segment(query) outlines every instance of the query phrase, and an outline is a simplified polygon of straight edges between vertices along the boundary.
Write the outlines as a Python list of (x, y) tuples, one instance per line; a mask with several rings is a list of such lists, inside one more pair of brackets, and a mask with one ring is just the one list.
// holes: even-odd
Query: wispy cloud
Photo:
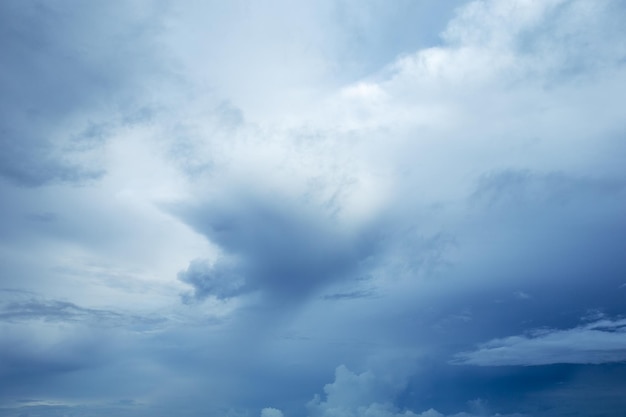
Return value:
[(145, 317), (118, 311), (80, 307), (73, 303), (65, 301), (43, 299), (35, 296), (25, 297), (23, 292), (19, 292), (19, 299), (8, 300), (6, 296), (0, 303), (0, 321), (11, 323), (17, 323), (32, 320), (40, 320), (50, 322), (70, 322), (83, 323), (97, 326), (112, 327), (118, 326), (144, 328), (158, 327), (168, 320), (164, 317), (153, 316)]
[(596, 364), (626, 361), (626, 319), (620, 319), (610, 320), (604, 319), (569, 329), (541, 329), (522, 335), (493, 340), (480, 345), (477, 350), (457, 354), (452, 363), (459, 365), (497, 366), (532, 366), (567, 363), (572, 364)]

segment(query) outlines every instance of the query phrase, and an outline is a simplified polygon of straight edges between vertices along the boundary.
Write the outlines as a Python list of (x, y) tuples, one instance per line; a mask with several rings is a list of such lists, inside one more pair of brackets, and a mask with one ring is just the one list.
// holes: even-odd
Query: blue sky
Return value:
[(117, 1), (104, 2), (9, 0), (0, 2), (0, 320), (0, 417), (105, 416), (342, 417), (621, 416), (626, 407), (626, 115), (626, 6), (620, 0), (419, 0)]

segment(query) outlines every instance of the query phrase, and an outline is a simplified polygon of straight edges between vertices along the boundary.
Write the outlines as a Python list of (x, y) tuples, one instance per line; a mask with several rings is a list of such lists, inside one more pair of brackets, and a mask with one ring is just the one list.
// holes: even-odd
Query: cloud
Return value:
[[(211, 147), (211, 170), (195, 178), (193, 193), (169, 211), (194, 228), (234, 261), (230, 272), (246, 282), (241, 292), (259, 291), (286, 299), (306, 297), (338, 282), (351, 282), (355, 276), (394, 275), (399, 269), (417, 277), (418, 261), (448, 264), (448, 253), (406, 238), (405, 230), (413, 228), (427, 240), (429, 236), (445, 236), (454, 243), (468, 194), (484, 213), (507, 203), (516, 214), (526, 205), (538, 210), (543, 206), (593, 207), (598, 197), (614, 208), (622, 197), (623, 173), (607, 166), (590, 166), (586, 154), (605, 142), (607, 149), (615, 143), (609, 136), (622, 127), (621, 116), (614, 112), (593, 123), (582, 122), (595, 105), (583, 98), (589, 91), (559, 72), (573, 61), (577, 43), (600, 41), (596, 32), (604, 29), (609, 39), (620, 39), (620, 28), (611, 24), (603, 29), (587, 24), (579, 37), (566, 37), (585, 7), (580, 1), (511, 1), (474, 1), (461, 8), (444, 33), (441, 44), (400, 57), (375, 76), (347, 84), (323, 101), (301, 121), (305, 128), (253, 120), (240, 123), (237, 133), (219, 143), (211, 138), (197, 145), (198, 152)], [(594, 87), (610, 93), (606, 100), (617, 100), (610, 86), (619, 84), (622, 46), (616, 42), (613, 52), (599, 51), (607, 65), (587, 68), (586, 75), (603, 82)], [(613, 21), (614, 1), (589, 10), (597, 20)], [(552, 44), (568, 44), (563, 56), (553, 57)], [(210, 292), (199, 290), (200, 298)], [(607, 153), (602, 161), (614, 158)]]
[(64, 374), (82, 369), (91, 368), (100, 364), (110, 355), (112, 346), (111, 342), (106, 340), (105, 331), (100, 335), (83, 325), (72, 326), (61, 323), (48, 323), (44, 325), (35, 322), (14, 324), (0, 321), (0, 330), (3, 336), (0, 346), (0, 354), (3, 359), (0, 369), (0, 385), (6, 388), (11, 386), (12, 380), (16, 387), (21, 383), (35, 377), (47, 378)]
[(164, 328), (168, 320), (161, 316), (132, 314), (128, 312), (81, 307), (71, 302), (47, 299), (31, 292), (15, 290), (0, 290), (0, 331), (3, 335), (0, 345), (0, 355), (3, 359), (0, 369), (0, 386), (15, 381), (16, 386), (34, 376), (49, 378), (78, 370), (96, 367), (118, 354), (119, 340), (124, 339), (128, 340), (139, 334), (147, 334)]
[[(121, 6), (9, 1), (0, 5), (4, 70), (0, 76), (0, 200), (0, 274), (4, 286), (38, 291), (18, 297), (0, 293), (2, 400), (45, 393), (75, 403), (96, 404), (96, 399), (135, 398), (148, 404), (145, 415), (256, 414), (270, 403), (264, 414), (304, 415), (304, 405), (338, 363), (335, 379), (308, 406), (312, 416), (439, 417), (463, 410), (468, 399), (484, 396), (502, 412), (516, 411), (507, 389), (525, 399), (557, 381), (550, 366), (528, 379), (518, 370), (447, 364), (448, 358), (486, 363), (497, 348), (506, 358), (566, 356), (566, 344), (598, 339), (569, 356), (597, 360), (619, 357), (610, 344), (622, 342), (619, 329), (576, 327), (580, 316), (590, 307), (623, 317), (623, 281), (624, 131), (623, 98), (626, 93), (624, 7), (620, 0), (490, 0), (449, 2), (354, 0), (292, 2), (276, 0), (260, 5), (248, 1), (184, 3), (132, 1)], [(547, 333), (523, 333), (528, 328), (551, 328)], [(455, 15), (439, 38), (440, 23)], [(494, 413), (470, 408), (467, 416)], [(488, 339), (501, 344), (474, 347)]]
[[(0, 5), (0, 24), (2, 31), (0, 46), (6, 57), (0, 85), (4, 92), (0, 101), (0, 175), (15, 184), (30, 187), (53, 183), (90, 183), (101, 178), (105, 171), (98, 153), (104, 140), (108, 138), (118, 125), (130, 120), (145, 107), (131, 98), (148, 79), (157, 53), (148, 34), (158, 26), (157, 21), (148, 21), (147, 16), (155, 17), (160, 10), (145, 3), (137, 8), (130, 4), (120, 7), (101, 5), (40, 4), (32, 1), (22, 2), (8, 1)], [(117, 110), (124, 112), (123, 116), (116, 114)]]
[(555, 329), (543, 329), (530, 332), (526, 335), (514, 336), (490, 341), (479, 346), (478, 350), (456, 354), (452, 363), (459, 365), (498, 366), (530, 366), (556, 364), (597, 364), (626, 361), (626, 352), (624, 348), (626, 341), (626, 320), (622, 319), (609, 320), (605, 319), (573, 328), (561, 330)]
[(245, 291), (244, 286), (245, 283), (234, 265), (230, 262), (220, 259), (213, 266), (207, 259), (198, 259), (191, 262), (187, 269), (178, 273), (178, 279), (183, 282), (189, 284), (195, 288), (193, 294), (187, 293), (183, 295), (183, 300), (190, 303), (193, 299), (198, 300), (202, 300), (211, 295), (219, 299), (227, 299), (235, 296)]
[(375, 296), (375, 292), (371, 290), (359, 290), (348, 292), (343, 292), (324, 295), (321, 299), (334, 301), (337, 300), (348, 300), (362, 298), (367, 298)]
[(240, 292), (260, 291), (273, 297), (295, 300), (310, 295), (332, 281), (348, 279), (374, 251), (377, 244), (375, 234), (365, 229), (350, 230), (323, 210), (317, 213), (301, 202), (290, 202), (292, 195), (269, 197), (262, 196), (257, 188), (217, 196), (207, 203), (202, 202), (178, 210), (181, 218), (220, 247), (230, 260), (227, 265), (219, 260), (209, 274), (206, 266), (203, 273), (198, 273), (201, 263), (192, 263), (187, 271), (180, 274), (181, 280), (195, 285), (197, 294), (201, 297), (213, 293), (219, 298), (225, 298)]
[(626, 187), (626, 180), (619, 178), (612, 178), (576, 177), (559, 172), (543, 173), (526, 170), (518, 170), (511, 169), (487, 173), (481, 177), (475, 190), (471, 197), (472, 203), (481, 204), (493, 208), (508, 210), (515, 208), (519, 210), (528, 207), (536, 209), (543, 207), (554, 206), (562, 209), (573, 206), (584, 209), (586, 205), (598, 205), (607, 201), (620, 201), (622, 192)]
[(393, 404), (394, 388), (378, 381), (372, 372), (354, 373), (343, 365), (336, 368), (334, 382), (324, 386), (325, 397), (315, 396), (306, 406), (311, 417), (319, 417), (370, 416), (374, 417), (411, 416), (416, 415), (410, 411), (400, 412)]
[(81, 307), (73, 303), (65, 301), (44, 299), (35, 296), (23, 297), (19, 299), (10, 300), (6, 297), (0, 301), (0, 322), (15, 323), (33, 321), (77, 323), (88, 323), (93, 326), (102, 327), (113, 327), (122, 326), (136, 330), (153, 330), (161, 326), (168, 320), (164, 317), (152, 316), (142, 316), (125, 312)]
[(283, 414), (281, 410), (274, 408), (268, 407), (270, 408), (265, 408), (261, 410), (261, 417), (283, 417)]
[[(396, 398), (400, 393), (402, 386), (380, 380), (370, 371), (359, 374), (354, 373), (342, 365), (336, 369), (334, 382), (324, 386), (325, 399), (317, 395), (307, 404), (308, 416), (313, 417), (445, 417), (443, 414), (432, 408), (417, 414), (410, 410), (402, 410), (394, 405)], [(492, 414), (487, 412), (484, 401), (478, 400), (469, 401), (469, 406), (479, 412), (476, 414), (463, 412), (448, 416), (451, 417), (463, 417), (486, 416)], [(506, 414), (510, 416), (523, 416), (520, 414)], [(497, 413), (494, 415), (505, 417), (505, 415)]]

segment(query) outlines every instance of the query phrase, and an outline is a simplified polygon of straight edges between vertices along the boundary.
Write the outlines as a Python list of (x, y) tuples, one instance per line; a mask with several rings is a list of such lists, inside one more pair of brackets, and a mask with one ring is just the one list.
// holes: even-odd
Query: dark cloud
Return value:
[(227, 299), (245, 293), (245, 283), (244, 278), (240, 276), (236, 266), (232, 261), (218, 260), (213, 266), (207, 259), (198, 259), (191, 262), (185, 271), (181, 271), (178, 275), (179, 280), (194, 287), (194, 291), (192, 294), (188, 293), (183, 295), (183, 302), (188, 303), (194, 300), (203, 300), (209, 296), (213, 296), (219, 299)]
[(459, 10), (443, 36), (422, 29), (454, 14), (449, 3), (341, 1), (292, 3), (280, 0), (258, 7), (248, 1), (189, 3), (131, 1), (100, 4), (9, 0), (0, 4), (0, 90), (1, 287), (33, 289), (0, 291), (0, 416), (174, 416), (463, 417), (526, 414), (530, 416), (622, 416), (625, 383), (623, 358), (625, 305), (626, 179), (623, 166), (624, 6), (617, 0), (585, 1), (476, 0)]
[(0, 175), (17, 184), (25, 186), (37, 186), (53, 182), (83, 183), (99, 179), (105, 172), (88, 153), (98, 147), (111, 133), (116, 117), (104, 109), (117, 108), (130, 115), (144, 105), (133, 101), (132, 94), (150, 75), (156, 46), (146, 37), (158, 27), (157, 21), (145, 19), (156, 14), (156, 8), (147, 7), (139, 14), (134, 13), (129, 5), (82, 4), (70, 2), (48, 3), (31, 0), (25, 1), (10, 1), (0, 4), (0, 48), (3, 52), (3, 68), (0, 74), (0, 87), (3, 92), (0, 102)]
[(127, 326), (136, 330), (150, 329), (163, 324), (167, 320), (163, 317), (144, 317), (116, 311), (81, 307), (73, 303), (65, 301), (44, 299), (31, 292), (2, 289), (0, 294), (4, 296), (0, 300), (0, 322), (17, 323), (33, 320), (42, 320), (46, 322), (63, 322), (86, 323), (90, 325), (108, 327)]
[(9, 321), (17, 321), (27, 319), (43, 319), (47, 321), (58, 321), (56, 320), (69, 321), (79, 320), (92, 317), (101, 320), (119, 319), (121, 315), (108, 311), (82, 308), (70, 302), (56, 301), (40, 301), (33, 300), (25, 302), (14, 302), (5, 304), (0, 312), (0, 320)]
[(329, 300), (333, 301), (338, 300), (346, 300), (362, 298), (366, 298), (370, 297), (375, 296), (375, 291), (371, 290), (358, 290), (356, 291), (328, 294), (321, 297), (325, 300)]
[(255, 191), (249, 194), (242, 192), (229, 194), (227, 198), (175, 209), (182, 219), (219, 246), (234, 261), (225, 268), (219, 261), (211, 274), (207, 266), (202, 274), (194, 272), (201, 264), (193, 262), (187, 271), (180, 274), (181, 279), (194, 285), (198, 295), (206, 296), (213, 285), (218, 297), (225, 297), (224, 293), (220, 294), (223, 284), (212, 284), (215, 280), (222, 283), (244, 280), (241, 291), (258, 291), (291, 302), (310, 295), (331, 282), (354, 278), (357, 271), (374, 253), (379, 244), (376, 232), (366, 230), (344, 231), (332, 218), (311, 214), (309, 208), (267, 197), (259, 197)]
[(18, 135), (11, 132), (6, 132), (0, 145), (3, 150), (4, 157), (0, 160), (0, 174), (18, 184), (25, 186), (39, 186), (51, 182), (85, 183), (101, 178), (104, 174), (103, 170), (94, 171), (78, 166), (67, 164), (50, 155), (53, 148), (46, 144), (29, 144), (28, 138), (19, 143)]

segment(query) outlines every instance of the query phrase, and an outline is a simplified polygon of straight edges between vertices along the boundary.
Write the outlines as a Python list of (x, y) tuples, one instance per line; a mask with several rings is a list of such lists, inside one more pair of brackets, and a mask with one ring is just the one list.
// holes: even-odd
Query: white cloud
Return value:
[(269, 407), (267, 408), (262, 409), (261, 413), (261, 417), (283, 417), (283, 414), (281, 410), (274, 408)]
[(416, 416), (410, 411), (400, 412), (393, 404), (394, 389), (377, 380), (374, 374), (370, 371), (359, 374), (354, 373), (342, 365), (336, 369), (334, 382), (324, 386), (325, 399), (317, 395), (307, 405), (310, 417), (385, 417)]
[(610, 320), (606, 319), (564, 330), (548, 329), (537, 330), (528, 334), (493, 340), (483, 344), (476, 350), (457, 354), (452, 363), (462, 365), (495, 366), (506, 366), (517, 365), (527, 366), (556, 364), (560, 363), (581, 364), (596, 364), (626, 361), (626, 319)]
[(510, 0), (506, 1), (488, 0), (473, 1), (461, 9), (456, 17), (449, 25), (443, 35), (446, 40), (452, 44), (469, 45), (476, 45), (499, 48), (510, 46), (522, 32), (533, 29), (545, 18), (547, 13), (553, 10), (559, 5), (565, 2), (565, 0), (547, 0), (543, 1), (529, 0)]
[[(364, 372), (360, 374), (354, 373), (343, 365), (336, 368), (335, 382), (325, 385), (324, 390), (326, 395), (323, 399), (317, 394), (307, 405), (310, 417), (445, 417), (445, 415), (432, 408), (417, 414), (410, 410), (402, 410), (394, 405), (395, 397), (402, 389), (401, 385), (392, 385), (379, 379), (370, 371)], [(482, 400), (470, 401), (469, 405), (480, 410), (479, 415), (484, 416), (491, 415), (486, 411)], [(448, 417), (475, 417), (472, 413), (461, 412)], [(497, 416), (506, 417), (501, 414), (494, 414)]]

